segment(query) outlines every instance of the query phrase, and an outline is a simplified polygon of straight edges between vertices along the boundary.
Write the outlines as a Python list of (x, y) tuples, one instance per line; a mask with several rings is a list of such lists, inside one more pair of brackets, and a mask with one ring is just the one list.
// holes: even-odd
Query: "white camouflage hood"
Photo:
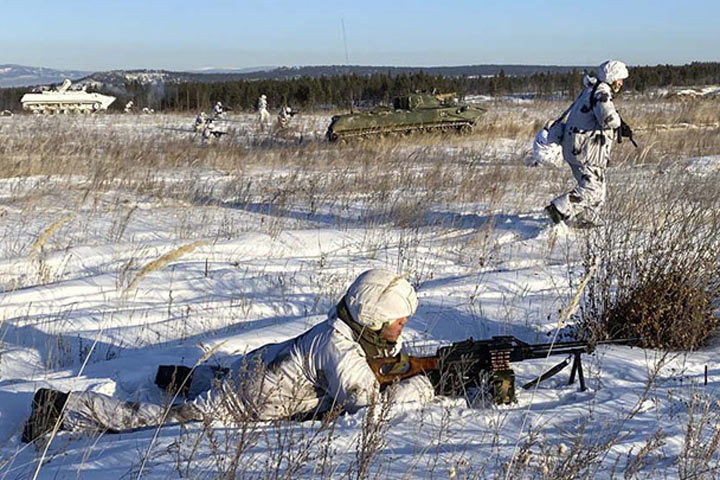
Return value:
[(612, 61), (608, 60), (600, 65), (597, 70), (598, 77), (600, 81), (610, 84), (617, 80), (628, 78), (629, 73), (625, 64), (619, 61)]
[(358, 277), (348, 289), (345, 297), (347, 309), (354, 320), (358, 323), (376, 331), (381, 329), (385, 323), (401, 318), (411, 316), (417, 310), (417, 298), (415, 290), (412, 286), (404, 277), (383, 269), (373, 269), (365, 272)]

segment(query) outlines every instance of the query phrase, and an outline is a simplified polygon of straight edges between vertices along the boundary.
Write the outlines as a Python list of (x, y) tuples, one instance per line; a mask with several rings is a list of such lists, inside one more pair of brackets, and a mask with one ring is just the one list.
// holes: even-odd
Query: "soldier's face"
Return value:
[(384, 339), (390, 342), (395, 342), (399, 337), (402, 331), (404, 326), (408, 321), (407, 317), (402, 317), (390, 323), (382, 329), (382, 335)]
[(619, 79), (619, 80), (614, 81), (611, 86), (613, 90), (615, 93), (619, 92), (623, 85), (624, 81), (623, 79)]

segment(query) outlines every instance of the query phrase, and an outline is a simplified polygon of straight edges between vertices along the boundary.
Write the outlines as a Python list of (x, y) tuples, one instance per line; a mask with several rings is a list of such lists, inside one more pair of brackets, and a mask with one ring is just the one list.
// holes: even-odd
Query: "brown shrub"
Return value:
[(584, 258), (586, 272), (593, 268), (595, 273), (586, 289), (579, 324), (594, 337), (641, 338), (640, 344), (645, 347), (669, 350), (695, 350), (702, 346), (720, 326), (720, 322), (716, 316), (720, 300), (720, 283), (717, 278), (720, 267), (720, 194), (718, 177), (714, 174), (703, 177), (688, 175), (685, 170), (680, 169), (661, 178), (639, 178), (634, 182), (614, 183), (617, 193), (607, 205), (607, 221), (604, 227), (587, 231)]
[(715, 314), (715, 306), (708, 286), (690, 278), (685, 272), (671, 271), (637, 285), (618, 301), (617, 305), (607, 313), (605, 325), (608, 335), (614, 338), (638, 338), (641, 347), (671, 350), (695, 350), (704, 344), (711, 333), (720, 326), (720, 321)]

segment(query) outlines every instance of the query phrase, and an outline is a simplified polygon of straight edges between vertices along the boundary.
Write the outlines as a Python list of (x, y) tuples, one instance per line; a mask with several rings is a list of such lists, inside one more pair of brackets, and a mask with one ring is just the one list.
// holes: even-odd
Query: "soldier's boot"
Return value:
[(63, 410), (68, 398), (68, 393), (61, 392), (56, 390), (41, 388), (34, 394), (32, 402), (32, 412), (25, 424), (22, 436), (22, 441), (26, 443), (32, 442), (45, 434), (53, 430)]
[(180, 394), (183, 396), (187, 396), (190, 387), (192, 376), (192, 368), (179, 365), (159, 365), (155, 380), (155, 384), (164, 390), (170, 395)]
[(554, 204), (550, 203), (544, 210), (546, 214), (551, 220), (555, 225), (559, 224), (564, 222), (566, 218), (555, 206)]

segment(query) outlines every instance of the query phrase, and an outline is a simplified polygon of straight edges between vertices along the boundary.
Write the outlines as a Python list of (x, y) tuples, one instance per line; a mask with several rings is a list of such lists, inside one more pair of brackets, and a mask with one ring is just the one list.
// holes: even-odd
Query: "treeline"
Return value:
[(363, 76), (354, 74), (331, 77), (306, 77), (284, 80), (264, 80), (216, 83), (212, 84), (194, 82), (168, 86), (166, 94), (159, 107), (165, 109), (198, 111), (204, 109), (218, 101), (237, 109), (253, 110), (260, 94), (267, 95), (269, 104), (274, 108), (284, 104), (303, 109), (348, 108), (351, 103), (356, 106), (369, 106), (381, 103), (389, 103), (393, 97), (417, 90), (435, 90), (439, 92), (455, 92), (462, 97), (472, 94), (499, 95), (524, 91), (530, 91), (547, 94), (560, 90), (573, 95), (581, 83), (581, 73), (573, 72), (566, 74), (537, 74), (526, 77), (510, 77), (501, 71), (499, 75), (490, 77), (453, 77), (429, 75), (423, 72), (397, 75), (383, 74)]
[[(585, 71), (535, 73), (523, 76), (510, 76), (502, 70), (497, 75), (456, 77), (433, 75), (422, 72), (406, 74), (384, 74), (362, 75), (354, 74), (320, 77), (304, 77), (289, 79), (246, 80), (211, 83), (196, 81), (180, 83), (148, 84), (129, 82), (124, 85), (125, 94), (108, 93), (117, 96), (118, 100), (111, 106), (111, 110), (122, 110), (127, 101), (132, 100), (137, 108), (147, 107), (159, 110), (189, 111), (196, 112), (209, 109), (217, 100), (236, 110), (254, 110), (257, 99), (261, 94), (266, 94), (271, 108), (275, 109), (284, 104), (300, 109), (348, 108), (351, 104), (362, 107), (389, 102), (394, 96), (417, 90), (435, 90), (439, 92), (457, 92), (458, 96), (524, 94), (536, 96), (562, 95), (569, 98), (579, 93)], [(630, 68), (630, 77), (626, 82), (626, 89), (641, 92), (658, 87), (720, 84), (720, 63), (695, 62), (684, 66), (662, 65)], [(20, 98), (27, 88), (0, 89), (0, 109), (20, 110)]]
[(641, 93), (650, 88), (658, 87), (679, 86), (690, 86), (720, 84), (720, 63), (714, 62), (695, 62), (681, 66), (665, 65), (638, 67), (629, 68), (630, 76), (626, 83), (629, 88)]

